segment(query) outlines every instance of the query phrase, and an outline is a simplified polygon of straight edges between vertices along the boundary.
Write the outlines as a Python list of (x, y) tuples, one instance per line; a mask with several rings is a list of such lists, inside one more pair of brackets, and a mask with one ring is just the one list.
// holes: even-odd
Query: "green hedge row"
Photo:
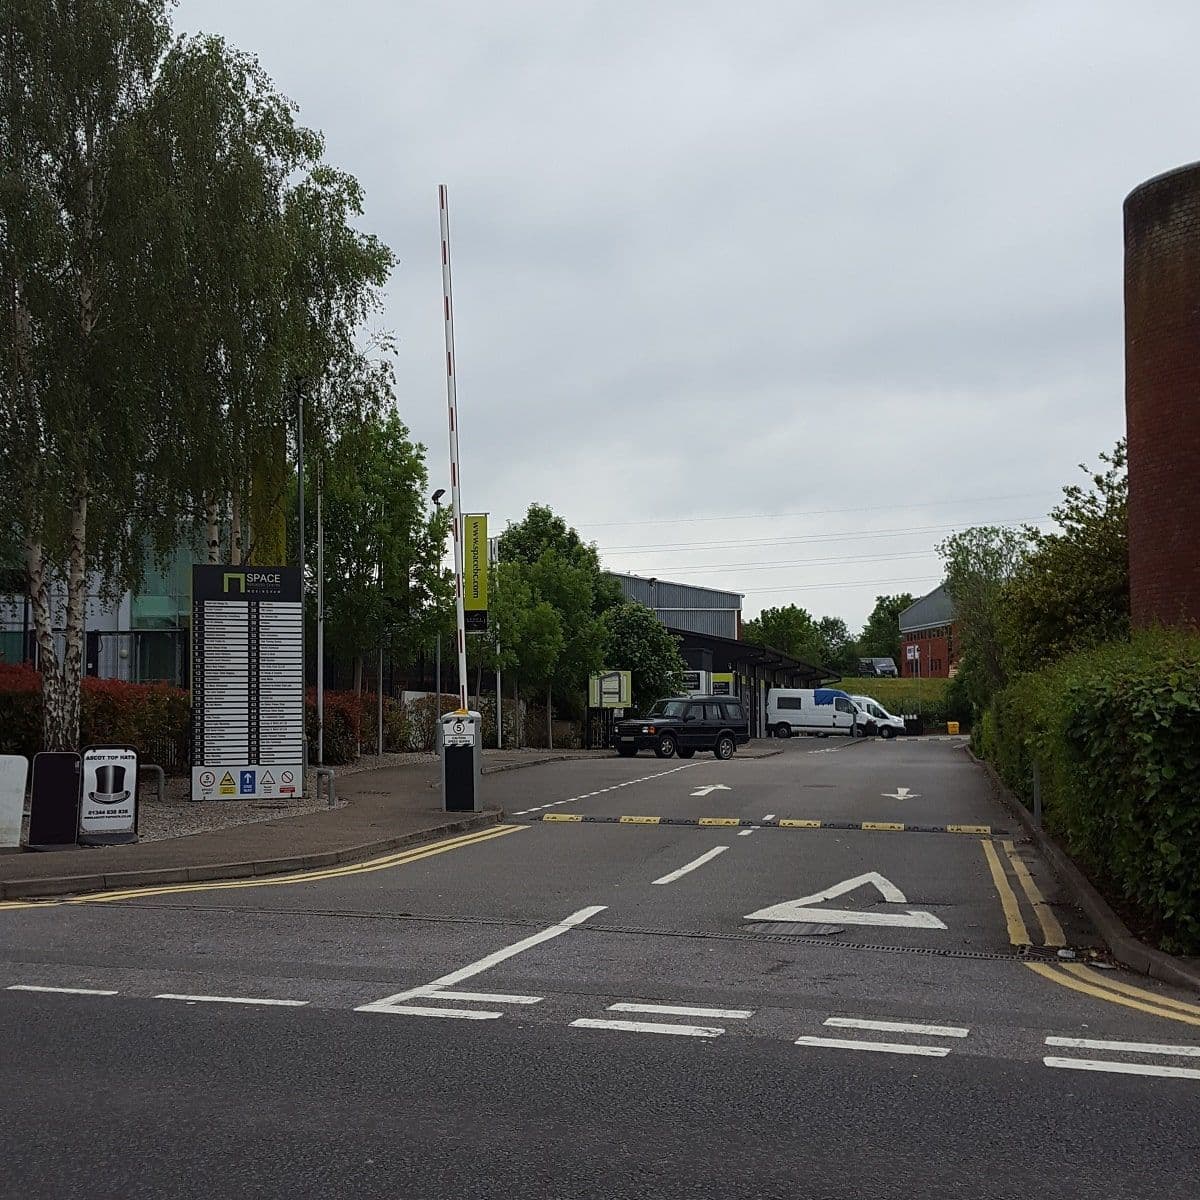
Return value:
[(1094, 882), (1169, 952), (1200, 954), (1200, 635), (1156, 630), (1066, 658), (1042, 670), (1022, 676), (997, 696), (975, 732), (977, 748), (1025, 803), (1031, 803), (1034, 763), (1039, 771), (1045, 824), (1089, 872)]

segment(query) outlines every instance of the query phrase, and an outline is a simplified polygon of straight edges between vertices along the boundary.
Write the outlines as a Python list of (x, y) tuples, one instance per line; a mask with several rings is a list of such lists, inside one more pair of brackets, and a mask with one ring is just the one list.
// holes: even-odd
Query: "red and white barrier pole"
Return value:
[(464, 557), (457, 405), (456, 396), (456, 364), (454, 350), (453, 312), (447, 189), (443, 183), (438, 189), (441, 241), (441, 253), (445, 332), (451, 487), (453, 518), (453, 531), (459, 688), (459, 710), (467, 711), (467, 677), (464, 596)]

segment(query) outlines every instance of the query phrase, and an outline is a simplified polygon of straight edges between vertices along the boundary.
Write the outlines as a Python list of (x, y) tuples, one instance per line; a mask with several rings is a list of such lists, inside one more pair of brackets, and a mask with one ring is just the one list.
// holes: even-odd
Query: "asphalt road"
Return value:
[(69, 1197), (1188, 1197), (1200, 1194), (1200, 1001), (1094, 959), (1095, 938), (954, 740), (853, 743), (796, 739), (777, 758), (570, 761), (488, 778), (485, 785), (511, 816), (503, 827), (300, 878), (173, 886), (71, 902), (0, 908), (0, 1197)]

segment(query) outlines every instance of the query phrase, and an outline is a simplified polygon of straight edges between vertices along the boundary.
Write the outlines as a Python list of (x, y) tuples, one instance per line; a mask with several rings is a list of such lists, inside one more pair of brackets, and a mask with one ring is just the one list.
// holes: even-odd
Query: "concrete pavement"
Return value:
[[(1183, 992), (1092, 963), (1095, 935), (994, 800), (985, 778), (953, 742), (875, 742), (850, 749), (797, 740), (774, 759), (669, 763), (648, 758), (560, 763), (491, 780), (491, 800), (522, 816), (465, 836), (300, 876), (172, 886), (34, 907), (0, 906), (0, 1045), (0, 1086), (14, 1102), (3, 1140), (16, 1195), (103, 1195), (724, 1196), (1193, 1196), (1200, 1151), (1200, 1008)], [(828, 828), (545, 822), (547, 812), (599, 815), (989, 825), (987, 836)], [(50, 1119), (71, 1155), (44, 1157), (41, 1130)], [(1078, 957), (1059, 960), (1058, 940)]]

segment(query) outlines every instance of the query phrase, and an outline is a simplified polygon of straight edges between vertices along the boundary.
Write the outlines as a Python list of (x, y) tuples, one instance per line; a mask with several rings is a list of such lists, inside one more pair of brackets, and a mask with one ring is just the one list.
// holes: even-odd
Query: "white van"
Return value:
[(855, 736), (862, 731), (863, 716), (848, 694), (838, 689), (798, 689), (772, 688), (767, 693), (767, 724), (769, 732), (778, 738), (789, 738), (794, 733), (812, 733), (820, 736), (837, 735)]
[(868, 733), (876, 733), (885, 740), (904, 733), (905, 727), (903, 719), (888, 713), (876, 699), (868, 696), (853, 695), (849, 698), (858, 706)]

